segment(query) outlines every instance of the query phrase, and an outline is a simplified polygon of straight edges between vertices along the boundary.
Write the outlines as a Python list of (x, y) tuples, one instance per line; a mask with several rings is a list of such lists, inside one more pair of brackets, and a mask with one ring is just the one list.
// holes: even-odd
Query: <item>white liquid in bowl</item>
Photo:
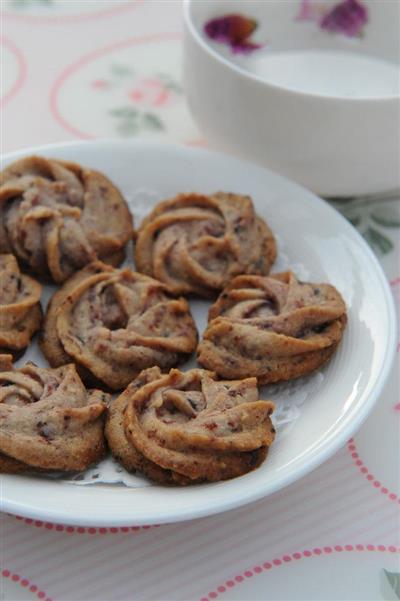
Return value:
[(246, 59), (246, 66), (248, 70), (272, 84), (292, 90), (324, 96), (359, 99), (392, 97), (400, 94), (400, 68), (395, 64), (380, 59), (351, 52), (333, 51), (306, 50), (302, 51), (279, 52), (259, 54), (255, 53)]

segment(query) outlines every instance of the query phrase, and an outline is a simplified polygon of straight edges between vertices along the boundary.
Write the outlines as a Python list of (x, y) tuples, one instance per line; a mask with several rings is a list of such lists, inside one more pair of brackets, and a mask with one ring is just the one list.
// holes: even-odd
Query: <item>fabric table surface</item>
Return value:
[[(264, 600), (361, 600), (400, 599), (399, 528), (400, 491), (399, 478), (400, 455), (399, 450), (400, 401), (395, 367), (374, 409), (359, 431), (334, 457), (300, 481), (259, 502), (219, 515), (188, 522), (156, 527), (88, 528), (41, 522), (5, 514), (0, 517), (2, 583), (0, 589), (0, 600), (95, 601)], [(2, 117), (1, 152), (67, 140), (138, 136), (197, 145), (206, 145), (190, 116), (181, 84), (181, 3), (176, 0), (85, 0), (1, 0), (1, 91)], [(400, 299), (400, 276), (398, 263), (400, 194), (338, 200), (333, 204), (356, 225), (377, 253), (391, 286), (398, 310)]]

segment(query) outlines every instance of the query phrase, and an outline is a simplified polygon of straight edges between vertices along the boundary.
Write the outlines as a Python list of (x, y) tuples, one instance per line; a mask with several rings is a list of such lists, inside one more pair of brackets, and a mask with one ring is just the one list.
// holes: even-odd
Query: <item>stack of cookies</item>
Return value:
[[(30, 156), (11, 165), (0, 176), (0, 439), (0, 472), (80, 471), (102, 458), (108, 449), (128, 471), (139, 471), (160, 484), (181, 485), (234, 478), (253, 470), (263, 462), (276, 434), (271, 420), (274, 404), (259, 398), (258, 385), (298, 378), (318, 369), (330, 359), (341, 340), (346, 323), (346, 307), (338, 291), (330, 285), (299, 282), (292, 272), (269, 275), (277, 254), (275, 239), (269, 227), (255, 212), (251, 197), (220, 192), (208, 196), (190, 192), (159, 203), (135, 231), (127, 203), (117, 188), (105, 175), (69, 162)], [(38, 331), (41, 349), (50, 367), (37, 367), (30, 363), (16, 370), (11, 362), (21, 356)], [(212, 300), (207, 327), (200, 342), (189, 302), (194, 296)], [(40, 302), (42, 286), (37, 280), (58, 285), (43, 316)], [(196, 350), (201, 368), (182, 372), (176, 367), (187, 361)], [(131, 239), (134, 244), (135, 267), (120, 267)]]

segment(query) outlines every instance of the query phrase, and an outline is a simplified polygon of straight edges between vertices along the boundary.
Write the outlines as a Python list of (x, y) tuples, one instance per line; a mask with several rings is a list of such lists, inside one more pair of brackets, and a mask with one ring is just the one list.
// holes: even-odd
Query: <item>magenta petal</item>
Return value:
[(257, 27), (257, 23), (253, 19), (237, 14), (232, 14), (210, 20), (204, 26), (204, 32), (209, 38), (216, 42), (229, 45), (233, 53), (240, 53), (247, 54), (264, 46), (263, 45), (254, 43), (248, 39)]
[(230, 43), (229, 36), (229, 26), (227, 18), (217, 18), (219, 19), (214, 19), (206, 23), (204, 27), (204, 31), (209, 38), (219, 42), (226, 43)]
[(337, 5), (322, 18), (321, 27), (332, 32), (339, 32), (351, 37), (358, 36), (362, 31), (368, 20), (368, 11), (366, 7), (357, 0), (345, 0)]
[(249, 54), (256, 50), (257, 50), (263, 47), (263, 45), (250, 42), (241, 42), (243, 43), (235, 44), (231, 45), (231, 48), (234, 54)]

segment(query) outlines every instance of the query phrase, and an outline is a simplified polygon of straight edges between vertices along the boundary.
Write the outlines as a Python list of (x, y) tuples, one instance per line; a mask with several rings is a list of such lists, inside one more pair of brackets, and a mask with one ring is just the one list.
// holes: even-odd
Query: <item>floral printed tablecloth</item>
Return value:
[[(395, 368), (372, 414), (350, 442), (327, 463), (297, 483), (263, 501), (225, 514), (181, 524), (156, 527), (90, 528), (55, 525), (8, 515), (0, 516), (1, 599), (7, 601), (38, 599), (58, 601), (193, 600), (311, 600), (400, 599), (399, 531), (400, 487), (400, 400)], [(181, 80), (181, 3), (177, 0), (1, 0), (1, 145), (2, 153), (25, 147), (64, 140), (140, 136), (200, 145), (206, 144), (187, 111)], [(400, 276), (398, 263), (400, 214), (400, 194), (395, 192), (383, 196), (329, 201), (358, 228), (378, 255), (392, 287), (397, 307), (400, 303)]]

